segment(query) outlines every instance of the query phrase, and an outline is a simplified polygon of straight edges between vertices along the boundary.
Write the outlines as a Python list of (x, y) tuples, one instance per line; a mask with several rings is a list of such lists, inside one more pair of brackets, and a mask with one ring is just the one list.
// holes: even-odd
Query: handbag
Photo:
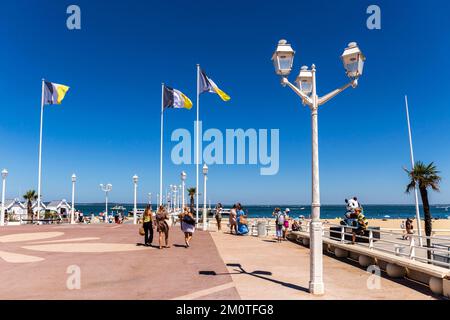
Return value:
[(247, 225), (247, 218), (245, 216), (241, 215), (239, 219), (239, 223), (243, 225)]
[(139, 235), (144, 236), (145, 235), (145, 231), (143, 227), (141, 227), (143, 226), (139, 227)]

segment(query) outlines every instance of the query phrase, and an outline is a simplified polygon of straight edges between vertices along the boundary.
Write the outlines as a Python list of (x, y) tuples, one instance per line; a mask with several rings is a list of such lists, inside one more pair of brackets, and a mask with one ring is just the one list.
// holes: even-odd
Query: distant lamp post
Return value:
[(0, 222), (0, 226), (4, 226), (5, 224), (5, 201), (6, 183), (6, 179), (8, 175), (8, 171), (5, 169), (4, 168), (1, 172), (2, 178), (2, 200), (1, 209)]
[(173, 211), (175, 212), (177, 208), (177, 194), (178, 190), (176, 189), (178, 189), (177, 185), (173, 185)]
[(281, 85), (288, 86), (302, 99), (303, 104), (308, 106), (311, 110), (312, 124), (312, 214), (312, 221), (310, 227), (310, 276), (309, 289), (312, 294), (324, 294), (323, 273), (322, 248), (322, 224), (320, 220), (320, 199), (319, 176), (318, 139), (318, 107), (322, 105), (349, 87), (357, 88), (358, 79), (362, 74), (365, 58), (355, 42), (350, 43), (341, 56), (347, 76), (350, 78), (350, 82), (343, 86), (319, 98), (316, 91), (316, 68), (313, 64), (310, 70), (306, 66), (302, 67), (296, 81), (297, 85), (293, 85), (287, 78), (291, 71), (293, 65), (294, 51), (286, 40), (280, 40), (272, 58), (276, 74), (281, 76)]
[(181, 175), (182, 187), (182, 210), (184, 210), (185, 202), (185, 183), (187, 176), (187, 175), (185, 171), (182, 171)]
[(108, 223), (108, 194), (112, 189), (112, 184), (108, 184), (106, 185), (100, 184), (100, 186), (103, 192), (105, 192), (105, 213), (104, 215), (105, 219), (105, 223)]
[(152, 193), (148, 193), (149, 201), (150, 208), (152, 208)]
[(77, 178), (75, 174), (73, 174), (71, 178), (72, 182), (72, 201), (71, 216), (71, 220), (70, 222), (71, 224), (75, 224), (75, 186)]
[(171, 212), (172, 206), (172, 194), (173, 186), (171, 183), (169, 186), (169, 189), (167, 193), (166, 199), (168, 207), (168, 212)]
[(136, 224), (137, 224), (137, 189), (138, 179), (139, 179), (137, 175), (134, 175), (132, 179), (133, 179), (134, 187), (134, 200), (133, 217), (133, 223)]
[(207, 183), (208, 167), (205, 162), (203, 167), (204, 183), (204, 191), (203, 210), (203, 230), (206, 231), (207, 229)]
[(181, 183), (178, 187), (179, 192), (178, 193), (178, 207), (180, 210), (180, 212), (183, 212), (183, 209), (181, 205), (181, 199), (182, 195), (181, 194), (182, 190), (182, 186)]

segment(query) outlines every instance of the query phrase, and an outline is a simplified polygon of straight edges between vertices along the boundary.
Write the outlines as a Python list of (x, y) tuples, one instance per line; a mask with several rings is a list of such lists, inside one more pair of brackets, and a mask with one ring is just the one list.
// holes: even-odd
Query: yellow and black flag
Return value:
[(199, 92), (200, 94), (204, 92), (216, 93), (223, 101), (228, 101), (231, 99), (230, 96), (220, 89), (218, 87), (212, 79), (210, 79), (202, 69), (199, 69)]

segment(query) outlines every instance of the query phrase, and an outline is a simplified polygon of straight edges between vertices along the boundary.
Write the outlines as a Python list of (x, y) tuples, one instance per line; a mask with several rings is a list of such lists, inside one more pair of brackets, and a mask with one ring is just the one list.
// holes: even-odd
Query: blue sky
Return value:
[[(382, 30), (366, 29), (366, 9), (373, 1), (285, 1), (284, 5), (263, 1), (84, 1), (18, 0), (1, 4), (0, 31), (2, 41), (0, 53), (1, 166), (9, 169), (7, 197), (13, 198), (32, 188), (37, 189), (37, 178), (41, 77), (72, 87), (61, 106), (53, 106), (45, 108), (43, 156), (43, 194), (45, 200), (70, 198), (71, 187), (70, 176), (74, 172), (78, 175), (77, 198), (79, 202), (103, 201), (99, 183), (113, 183), (111, 201), (132, 202), (132, 174), (140, 175), (139, 200), (145, 201), (147, 192), (157, 193), (159, 182), (160, 83), (164, 82), (184, 92), (195, 102), (196, 78), (196, 63), (200, 63), (212, 79), (233, 98), (225, 104), (215, 95), (201, 95), (201, 118), (204, 128), (280, 129), (280, 170), (276, 176), (260, 176), (258, 165), (211, 166), (208, 192), (212, 201), (254, 203), (310, 203), (310, 114), (291, 90), (281, 87), (273, 69), (270, 58), (278, 40), (286, 37), (296, 51), (292, 81), (302, 64), (317, 65), (318, 93), (322, 95), (347, 82), (339, 56), (349, 41), (357, 41), (367, 58), (364, 74), (357, 90), (348, 90), (325, 105), (319, 112), (321, 198), (323, 204), (341, 204), (346, 197), (356, 195), (365, 203), (412, 203), (413, 198), (404, 193), (407, 178), (401, 167), (410, 165), (403, 95), (409, 95), (416, 160), (434, 161), (442, 172), (441, 192), (430, 195), (433, 203), (450, 203), (448, 175), (450, 171), (449, 89), (450, 83), (448, 79), (450, 43), (446, 40), (450, 30), (447, 17), (450, 7), (447, 1), (376, 1), (381, 8)], [(192, 109), (167, 111), (165, 126), (165, 183), (179, 183), (179, 173), (184, 169), (188, 175), (188, 186), (195, 186), (195, 166), (176, 166), (170, 162), (170, 133), (177, 128), (187, 128), (192, 132), (196, 111)], [(71, 31), (66, 28), (66, 7), (71, 4), (80, 5), (82, 14), (82, 30)]]

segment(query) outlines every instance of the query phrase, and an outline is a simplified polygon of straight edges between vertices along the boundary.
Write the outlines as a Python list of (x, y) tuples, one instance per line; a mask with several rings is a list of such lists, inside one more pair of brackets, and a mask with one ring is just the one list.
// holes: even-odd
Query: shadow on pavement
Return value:
[(265, 277), (266, 276), (272, 276), (272, 273), (268, 271), (256, 270), (251, 272), (247, 272), (242, 266), (241, 264), (226, 264), (227, 267), (234, 267), (236, 272), (230, 273), (232, 272), (222, 273), (217, 273), (214, 271), (199, 271), (200, 276), (201, 275), (214, 276), (238, 274), (243, 274), (251, 276), (268, 281), (290, 288), (296, 290), (302, 291), (307, 293), (310, 291), (306, 288), (290, 283), (285, 282), (278, 280)]

